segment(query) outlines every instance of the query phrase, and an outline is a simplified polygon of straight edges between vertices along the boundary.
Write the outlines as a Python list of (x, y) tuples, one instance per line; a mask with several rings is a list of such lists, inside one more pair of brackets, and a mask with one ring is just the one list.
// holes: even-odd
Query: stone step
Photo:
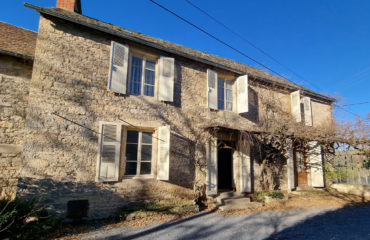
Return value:
[(230, 192), (222, 192), (224, 193), (220, 193), (215, 199), (217, 203), (222, 204), (224, 203), (224, 200), (229, 199), (240, 198), (244, 198), (244, 195), (240, 194), (242, 193)]
[[(224, 205), (219, 207), (220, 210), (225, 211), (237, 210), (250, 208), (257, 207), (261, 207), (262, 205), (263, 204), (259, 202), (241, 201), (239, 201), (243, 199), (233, 199), (233, 201), (231, 201)], [(229, 200), (231, 200), (230, 198)]]

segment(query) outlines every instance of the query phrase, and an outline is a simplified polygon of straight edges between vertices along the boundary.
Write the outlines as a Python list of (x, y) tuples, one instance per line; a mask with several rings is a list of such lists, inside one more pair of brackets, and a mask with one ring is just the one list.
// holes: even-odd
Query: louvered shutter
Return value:
[(110, 71), (108, 83), (108, 90), (112, 91), (117, 93), (126, 94), (127, 82), (128, 57), (129, 53), (129, 49), (127, 46), (114, 42), (112, 42), (111, 47), (111, 54)]
[(207, 162), (206, 183), (206, 194), (209, 195), (216, 195), (218, 191), (218, 182), (217, 161), (217, 139), (211, 139), (206, 145), (206, 154)]
[(106, 182), (111, 181), (118, 181), (119, 173), (120, 150), (121, 148), (121, 125), (112, 123), (105, 123), (100, 125), (100, 133), (99, 144), (100, 148), (97, 165), (97, 181), (102, 181)]
[(239, 114), (248, 112), (249, 108), (248, 104), (248, 77), (247, 75), (243, 75), (245, 76), (238, 77), (236, 81), (237, 85), (237, 111)]
[(309, 97), (304, 97), (302, 98), (304, 109), (304, 115), (305, 125), (308, 126), (312, 126), (313, 124), (312, 120), (312, 116), (311, 101)]
[(164, 180), (168, 181), (169, 179), (169, 172), (170, 152), (170, 127), (169, 125), (167, 126), (163, 126), (158, 128), (158, 148), (157, 169), (157, 179), (160, 180)]
[(160, 57), (159, 62), (159, 100), (163, 101), (172, 102), (173, 102), (174, 88), (174, 67), (175, 69), (174, 62), (174, 58), (166, 57)]
[(312, 141), (308, 143), (309, 149), (309, 163), (310, 167), (311, 179), (312, 187), (324, 187), (323, 163), (323, 162), (320, 143), (319, 145), (317, 141)]
[(297, 122), (301, 122), (301, 115), (300, 98), (300, 94), (299, 90), (294, 92), (293, 92), (290, 94), (291, 98), (291, 112), (296, 121)]
[(295, 188), (294, 170), (294, 162), (293, 147), (292, 142), (293, 141), (289, 140), (287, 142), (287, 165), (288, 189), (289, 191)]
[(218, 79), (217, 72), (216, 72), (210, 69), (207, 69), (207, 95), (208, 107), (212, 109), (218, 109), (217, 94), (217, 77)]
[(245, 144), (240, 144), (239, 150), (240, 156), (240, 184), (241, 192), (251, 192), (251, 165), (250, 152), (250, 148), (249, 144), (243, 143)]

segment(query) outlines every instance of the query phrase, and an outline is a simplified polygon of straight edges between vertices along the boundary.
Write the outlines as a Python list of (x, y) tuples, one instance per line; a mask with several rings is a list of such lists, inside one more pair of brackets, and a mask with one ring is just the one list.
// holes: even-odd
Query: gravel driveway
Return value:
[(219, 213), (209, 212), (203, 212), (193, 216), (177, 221), (172, 221), (164, 223), (158, 223), (139, 228), (123, 227), (107, 230), (98, 230), (84, 235), (81, 239), (149, 239), (153, 240), (192, 239), (251, 239), (255, 240), (262, 239), (330, 239), (334, 240), (343, 239), (347, 240), (354, 239), (370, 239), (370, 207), (358, 207), (354, 208), (315, 208), (308, 210), (297, 209), (279, 212), (258, 212), (245, 215), (235, 215), (225, 216)]

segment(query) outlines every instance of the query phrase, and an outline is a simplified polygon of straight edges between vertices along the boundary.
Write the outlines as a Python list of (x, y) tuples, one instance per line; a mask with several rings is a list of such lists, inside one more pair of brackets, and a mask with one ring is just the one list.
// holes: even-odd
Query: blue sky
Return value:
[[(220, 0), (190, 0), (195, 4), (206, 11), (278, 60), (303, 77), (304, 81), (285, 68), (271, 60), (217, 24), (190, 5), (184, 0), (156, 0), (161, 4), (165, 6), (245, 53), (295, 82), (321, 93), (332, 95), (340, 99), (339, 104), (343, 105), (357, 103), (370, 102), (370, 13), (370, 1), (366, 0), (299, 0), (258, 0), (253, 1), (237, 0), (224, 1)], [(166, 12), (147, 0), (82, 0), (82, 8), (85, 15), (149, 35), (197, 49), (233, 59), (253, 66), (260, 67), (253, 62), (214, 40)], [(23, 6), (24, 0), (2, 0), (0, 6), (0, 20), (12, 24), (37, 31), (39, 16), (36, 12)], [(350, 113), (360, 114), (363, 118), (370, 110), (370, 103), (357, 105), (347, 106), (347, 112), (337, 108), (334, 113), (338, 120), (351, 120), (354, 116)], [(40, 6), (55, 6), (57, 0), (27, 0), (28, 3)]]

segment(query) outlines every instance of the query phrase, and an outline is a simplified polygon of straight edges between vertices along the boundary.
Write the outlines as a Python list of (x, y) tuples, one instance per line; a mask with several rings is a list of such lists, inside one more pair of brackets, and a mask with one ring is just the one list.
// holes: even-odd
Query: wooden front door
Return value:
[(294, 157), (295, 156), (296, 175), (296, 181), (298, 186), (308, 185), (308, 168), (307, 159), (305, 153), (302, 151), (295, 151)]

